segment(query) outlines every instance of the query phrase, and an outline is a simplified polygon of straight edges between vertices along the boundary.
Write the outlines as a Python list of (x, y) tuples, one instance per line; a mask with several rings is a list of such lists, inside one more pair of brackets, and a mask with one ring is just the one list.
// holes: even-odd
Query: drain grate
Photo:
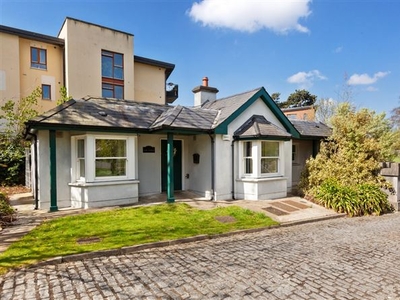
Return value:
[(270, 213), (278, 216), (287, 215), (289, 214), (285, 212), (276, 208), (271, 206), (272, 207), (261, 208), (264, 210)]
[(279, 202), (273, 202), (275, 203), (271, 203), (271, 205), (279, 209), (289, 212), (289, 213), (292, 212), (299, 210), (299, 209), (289, 205)]
[(301, 209), (305, 209), (310, 207), (308, 206), (292, 200), (287, 200), (282, 202), (298, 208)]

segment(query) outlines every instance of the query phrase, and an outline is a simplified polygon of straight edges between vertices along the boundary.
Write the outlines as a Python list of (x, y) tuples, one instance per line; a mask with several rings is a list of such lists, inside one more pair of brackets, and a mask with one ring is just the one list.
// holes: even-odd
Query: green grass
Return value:
[[(170, 240), (204, 234), (210, 235), (243, 229), (271, 226), (279, 224), (263, 214), (255, 212), (235, 206), (205, 210), (200, 210), (193, 208), (186, 204), (165, 204), (143, 207), (117, 209), (105, 212), (91, 213), (60, 218), (45, 222), (26, 235), (20, 240), (9, 247), (4, 253), (0, 254), (0, 274), (4, 273), (11, 268), (24, 266), (54, 257), (100, 250), (113, 249), (152, 242)], [(98, 237), (101, 241), (91, 244), (79, 244), (77, 240), (90, 237)], [(237, 222), (227, 223), (222, 223), (216, 220), (215, 216), (233, 216)]]

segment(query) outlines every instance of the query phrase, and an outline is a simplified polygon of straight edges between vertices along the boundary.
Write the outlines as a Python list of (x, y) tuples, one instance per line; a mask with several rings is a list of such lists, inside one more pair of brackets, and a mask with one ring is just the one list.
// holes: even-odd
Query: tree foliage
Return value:
[(60, 97), (57, 101), (57, 105), (63, 104), (64, 103), (72, 99), (72, 97), (68, 95), (66, 87), (62, 86), (60, 89)]
[(0, 118), (4, 120), (4, 127), (5, 131), (0, 135), (0, 183), (3, 185), (7, 185), (24, 184), (25, 157), (25, 151), (26, 143), (23, 138), (24, 137), (25, 123), (30, 119), (36, 116), (38, 113), (35, 108), (37, 104), (37, 100), (41, 95), (41, 88), (37, 87), (31, 94), (17, 102), (13, 100), (9, 100), (0, 108), (2, 112)]
[(317, 98), (317, 96), (310, 93), (309, 91), (303, 89), (301, 90), (295, 90), (295, 92), (289, 95), (287, 101), (278, 103), (279, 107), (282, 108), (297, 107), (308, 106), (312, 105), (316, 102)]
[(316, 115), (316, 117), (317, 121), (330, 125), (330, 121), (334, 114), (335, 114), (338, 104), (337, 102), (330, 98), (321, 98), (315, 103)]
[(304, 193), (312, 197), (316, 197), (320, 189), (323, 184), (332, 180), (341, 186), (353, 187), (363, 184), (369, 184), (381, 187), (389, 187), (385, 180), (379, 174), (381, 162), (390, 161), (394, 156), (396, 142), (399, 138), (398, 132), (392, 130), (391, 122), (385, 118), (385, 114), (377, 114), (373, 111), (366, 109), (362, 109), (358, 111), (347, 101), (338, 105), (336, 113), (331, 119), (331, 124), (333, 128), (333, 134), (325, 141), (321, 143), (320, 151), (315, 158), (311, 158), (307, 161), (305, 170), (302, 175), (300, 186)]

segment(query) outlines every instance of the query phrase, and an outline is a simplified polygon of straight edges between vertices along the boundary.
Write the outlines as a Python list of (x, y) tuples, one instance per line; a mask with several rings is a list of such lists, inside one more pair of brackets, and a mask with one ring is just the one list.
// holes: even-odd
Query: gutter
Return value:
[(35, 208), (33, 209), (37, 210), (39, 209), (38, 206), (39, 202), (38, 195), (39, 190), (38, 185), (38, 141), (37, 134), (36, 134), (29, 132), (25, 135), (29, 135), (33, 137), (34, 139), (34, 145), (33, 149), (34, 151), (34, 163), (35, 167), (34, 172), (34, 181), (35, 185), (34, 188), (33, 195), (35, 202)]
[(235, 197), (235, 187), (234, 170), (234, 166), (235, 168), (234, 161), (234, 144), (236, 141), (236, 139), (233, 139), (231, 143), (231, 161), (232, 159), (231, 166), (231, 174), (232, 172), (231, 179), (231, 185), (232, 189), (231, 192), (232, 196), (232, 200), (236, 200)]
[(214, 196), (215, 190), (214, 192), (215, 184), (215, 149), (214, 151), (215, 140), (213, 136), (209, 133), (209, 136), (211, 140), (211, 189), (212, 191), (211, 200), (215, 200)]

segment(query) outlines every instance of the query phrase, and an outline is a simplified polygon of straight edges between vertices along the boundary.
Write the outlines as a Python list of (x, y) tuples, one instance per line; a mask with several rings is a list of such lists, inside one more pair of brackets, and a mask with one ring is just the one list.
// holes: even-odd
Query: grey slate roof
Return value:
[(258, 88), (253, 90), (228, 97), (219, 99), (214, 101), (207, 102), (203, 104), (202, 108), (220, 110), (220, 114), (216, 122), (215, 127), (222, 123), (224, 121), (231, 115), (236, 111), (249, 100), (252, 96), (258, 92), (262, 88)]
[[(261, 89), (256, 89), (251, 91), (214, 101), (205, 103), (202, 107), (193, 107), (161, 105), (157, 104), (123, 100), (111, 98), (98, 98), (90, 97), (78, 100), (71, 100), (27, 122), (28, 128), (37, 128), (50, 127), (69, 130), (78, 129), (106, 130), (138, 132), (152, 132), (165, 129), (180, 131), (203, 132), (211, 132), (219, 125), (239, 109)], [(266, 120), (264, 116), (254, 115), (234, 133), (239, 137), (273, 137), (290, 138), (291, 134)], [(331, 129), (323, 123), (297, 120), (291, 120), (294, 127), (303, 138), (319, 138), (331, 135)]]
[(296, 129), (301, 135), (303, 137), (321, 137), (321, 138), (330, 136), (332, 133), (332, 129), (328, 126), (325, 124), (321, 122), (312, 121), (300, 120), (290, 120)]
[(211, 130), (213, 126), (214, 120), (219, 112), (215, 110), (211, 110), (178, 106), (170, 106), (105, 98), (88, 98), (79, 100), (71, 100), (49, 111), (44, 114), (29, 121), (28, 124), (34, 127), (38, 123), (49, 126), (76, 127), (82, 127), (89, 126), (103, 128), (120, 128), (136, 130), (144, 130), (149, 131), (160, 130), (164, 128), (196, 130), (204, 131)]
[(291, 139), (291, 134), (279, 127), (266, 120), (264, 116), (258, 115), (253, 115), (250, 119), (245, 122), (234, 134), (235, 137), (245, 138), (258, 137), (277, 137), (287, 139)]

